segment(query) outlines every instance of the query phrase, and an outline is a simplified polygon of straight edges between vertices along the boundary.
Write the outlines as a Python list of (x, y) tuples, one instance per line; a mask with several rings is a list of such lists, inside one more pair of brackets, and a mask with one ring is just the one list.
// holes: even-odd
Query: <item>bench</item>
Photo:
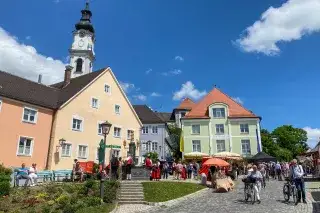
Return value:
[(62, 170), (54, 170), (53, 173), (53, 179), (54, 181), (58, 181), (71, 180), (72, 176), (72, 171), (71, 169), (67, 170), (69, 169), (66, 169)]
[[(44, 171), (38, 171), (37, 174), (37, 183), (43, 183), (48, 181), (52, 181), (53, 179), (53, 175), (52, 171), (46, 170), (42, 170)], [(13, 172), (11, 176), (11, 184), (12, 186), (16, 186), (16, 180), (18, 167), (12, 167)], [(19, 182), (19, 186), (24, 186), (26, 179), (20, 179)], [(28, 167), (27, 169), (29, 169)]]

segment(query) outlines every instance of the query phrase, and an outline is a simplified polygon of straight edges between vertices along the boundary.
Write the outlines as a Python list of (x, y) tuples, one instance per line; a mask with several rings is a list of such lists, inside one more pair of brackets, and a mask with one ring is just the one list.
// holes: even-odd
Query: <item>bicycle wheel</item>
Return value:
[(250, 191), (251, 195), (251, 199), (252, 205), (255, 203), (256, 199), (256, 190), (255, 192), (254, 187), (252, 187)]
[(298, 195), (297, 192), (297, 188), (295, 186), (291, 186), (293, 201), (295, 203), (296, 203), (298, 198), (297, 199)]
[(284, 184), (283, 189), (283, 193), (284, 199), (287, 203), (290, 199), (290, 188), (288, 184)]

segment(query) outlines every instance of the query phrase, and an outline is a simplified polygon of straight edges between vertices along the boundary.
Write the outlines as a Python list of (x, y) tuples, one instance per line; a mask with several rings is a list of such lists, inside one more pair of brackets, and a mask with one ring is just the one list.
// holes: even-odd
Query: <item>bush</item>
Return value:
[(91, 206), (97, 206), (101, 205), (101, 201), (100, 197), (96, 197), (92, 196), (90, 197), (89, 197), (86, 199), (84, 201), (86, 205), (86, 206), (90, 207)]
[(117, 181), (108, 181), (106, 182), (105, 183), (104, 188), (105, 192), (107, 192), (104, 196), (103, 201), (107, 203), (111, 203), (116, 199), (117, 191), (117, 190), (119, 186), (119, 182)]
[(10, 183), (11, 179), (10, 175), (12, 174), (12, 170), (8, 168), (4, 167), (4, 165), (2, 164), (0, 164), (0, 196), (4, 196), (9, 195), (10, 191)]
[(10, 191), (10, 182), (2, 181), (0, 181), (0, 196), (4, 196), (9, 195)]

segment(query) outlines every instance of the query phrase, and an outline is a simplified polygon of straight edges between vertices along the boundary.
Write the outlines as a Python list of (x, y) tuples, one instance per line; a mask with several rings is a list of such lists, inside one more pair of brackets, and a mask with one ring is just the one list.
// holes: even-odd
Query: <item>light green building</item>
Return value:
[[(213, 90), (197, 103), (192, 103), (192, 108), (189, 106), (186, 110), (186, 115), (180, 118), (180, 123), (183, 133), (183, 154), (193, 152), (200, 152), (212, 155), (218, 152), (224, 151), (238, 153), (245, 157), (248, 157), (256, 154), (262, 150), (260, 131), (260, 124), (261, 118), (248, 110), (215, 87)], [(187, 100), (190, 104), (190, 99), (183, 101), (178, 108), (177, 113), (181, 113), (183, 110), (181, 106), (185, 106)]]

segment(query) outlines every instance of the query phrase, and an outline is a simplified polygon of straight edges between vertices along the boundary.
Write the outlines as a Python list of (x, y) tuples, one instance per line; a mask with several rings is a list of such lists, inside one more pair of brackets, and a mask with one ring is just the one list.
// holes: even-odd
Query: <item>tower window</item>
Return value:
[(76, 72), (82, 72), (82, 70), (83, 60), (80, 58), (79, 57), (76, 61)]

